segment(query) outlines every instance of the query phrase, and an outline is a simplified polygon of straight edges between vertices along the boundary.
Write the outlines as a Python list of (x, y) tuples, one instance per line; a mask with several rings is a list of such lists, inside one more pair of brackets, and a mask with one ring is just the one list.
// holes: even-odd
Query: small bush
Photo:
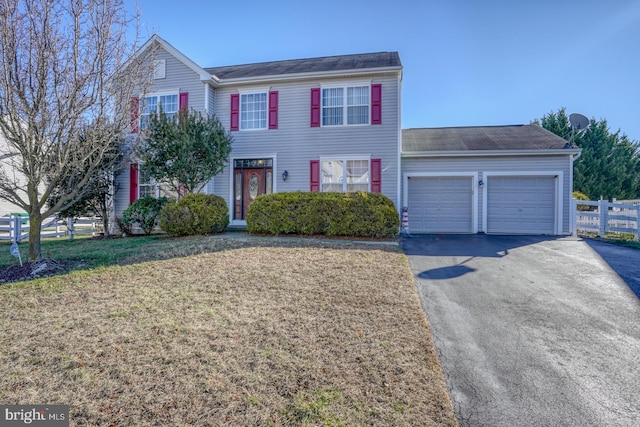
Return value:
[(193, 235), (200, 235), (224, 232), (229, 224), (228, 208), (224, 199), (216, 195), (196, 194), (189, 194), (176, 202), (172, 201), (165, 205), (160, 215), (159, 223), (162, 230), (172, 235), (178, 236)]
[(133, 235), (133, 225), (129, 223), (124, 223), (121, 217), (115, 217), (116, 226), (124, 235), (129, 236)]
[[(583, 193), (578, 191), (574, 191), (572, 194), (573, 198), (574, 198), (579, 201), (584, 200), (584, 201), (588, 201), (590, 200), (588, 196), (587, 195)], [(577, 210), (580, 211), (588, 211), (593, 210), (596, 208), (589, 205), (581, 204), (577, 203)]]
[[(120, 222), (126, 226), (134, 227), (132, 226), (137, 225), (142, 229), (145, 234), (150, 235), (157, 223), (158, 217), (163, 207), (168, 202), (166, 197), (155, 198), (150, 196), (146, 196), (137, 200), (124, 211)], [(124, 231), (121, 224), (120, 228)]]
[(382, 194), (361, 192), (349, 193), (312, 193), (295, 192), (291, 193), (277, 193), (258, 197), (250, 206), (246, 220), (249, 232), (259, 234), (292, 234), (364, 237), (390, 237), (397, 233), (400, 223), (399, 216), (392, 201)]

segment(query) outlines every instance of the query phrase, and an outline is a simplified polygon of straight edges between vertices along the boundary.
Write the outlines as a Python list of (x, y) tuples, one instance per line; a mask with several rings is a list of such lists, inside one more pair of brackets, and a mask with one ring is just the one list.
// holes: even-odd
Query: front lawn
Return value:
[[(446, 386), (406, 259), (396, 248), (366, 247), (340, 243), (253, 241), (213, 238), (183, 239), (153, 238), (133, 251), (123, 247), (121, 253), (89, 263), (102, 266), (51, 278), (0, 286), (0, 367), (0, 403), (70, 404), (72, 425), (456, 425)], [(91, 258), (90, 253), (104, 241), (75, 241), (49, 249), (78, 259)], [(75, 254), (75, 245), (87, 247)], [(143, 240), (129, 239), (134, 246)]]

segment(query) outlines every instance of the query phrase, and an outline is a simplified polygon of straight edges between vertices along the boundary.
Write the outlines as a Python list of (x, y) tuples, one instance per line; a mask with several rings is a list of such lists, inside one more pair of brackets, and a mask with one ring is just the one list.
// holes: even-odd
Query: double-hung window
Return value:
[(268, 110), (267, 95), (266, 91), (259, 93), (252, 93), (240, 94), (240, 130), (248, 130), (267, 129), (268, 122), (267, 117)]
[(321, 98), (322, 106), (322, 126), (328, 126), (353, 125), (366, 125), (370, 123), (370, 86), (365, 85), (359, 86), (333, 87), (322, 88), (322, 94)]
[(321, 191), (326, 192), (344, 192), (369, 191), (370, 185), (370, 159), (367, 157), (354, 157), (352, 158), (322, 158), (320, 162), (321, 180)]
[(140, 126), (142, 130), (148, 125), (150, 117), (152, 113), (158, 113), (162, 110), (166, 114), (168, 118), (174, 117), (178, 113), (179, 103), (178, 94), (155, 95), (152, 95), (145, 97), (142, 106), (140, 116)]
[(138, 169), (139, 183), (139, 192), (138, 196), (141, 198), (144, 197), (149, 196), (157, 198), (160, 197), (175, 197), (171, 189), (167, 184), (161, 183), (157, 183), (153, 178), (149, 177), (145, 170), (143, 165), (140, 165)]

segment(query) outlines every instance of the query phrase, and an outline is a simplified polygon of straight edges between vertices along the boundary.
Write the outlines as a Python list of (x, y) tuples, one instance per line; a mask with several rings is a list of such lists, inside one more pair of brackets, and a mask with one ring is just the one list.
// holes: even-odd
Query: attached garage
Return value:
[(564, 235), (571, 234), (571, 201), (574, 159), (579, 156), (580, 150), (569, 146), (565, 140), (537, 125), (518, 125), (448, 128), (407, 129), (402, 132), (401, 170), (402, 174), (402, 207), (407, 209), (409, 233), (470, 233)]
[(474, 233), (474, 218), (473, 187), (474, 181), (473, 176), (413, 176), (408, 181), (408, 207), (409, 229), (416, 233)]
[(556, 176), (488, 176), (486, 187), (486, 233), (513, 234), (542, 234), (551, 235), (556, 234)]

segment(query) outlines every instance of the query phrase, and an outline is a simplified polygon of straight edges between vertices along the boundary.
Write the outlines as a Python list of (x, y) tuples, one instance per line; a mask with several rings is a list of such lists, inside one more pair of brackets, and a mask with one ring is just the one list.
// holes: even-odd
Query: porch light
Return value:
[(286, 170), (282, 173), (282, 177), (283, 181), (286, 181), (288, 177), (288, 175), (289, 175), (287, 170)]
[(484, 183), (482, 179), (478, 182), (479, 187), (483, 187)]

